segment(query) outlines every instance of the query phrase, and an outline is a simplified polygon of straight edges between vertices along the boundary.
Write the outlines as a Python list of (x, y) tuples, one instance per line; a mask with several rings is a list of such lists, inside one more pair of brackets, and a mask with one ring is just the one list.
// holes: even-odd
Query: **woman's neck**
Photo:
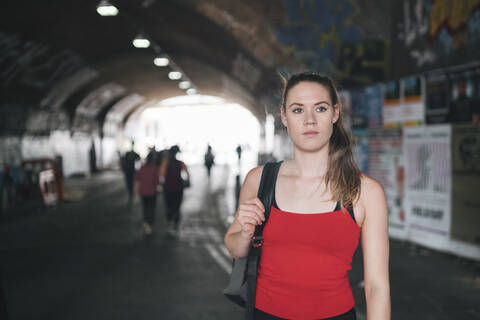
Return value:
[(311, 153), (303, 152), (299, 150), (294, 150), (294, 156), (292, 160), (294, 173), (296, 175), (303, 178), (321, 177), (325, 176), (327, 170), (328, 164), (328, 150), (316, 153)]

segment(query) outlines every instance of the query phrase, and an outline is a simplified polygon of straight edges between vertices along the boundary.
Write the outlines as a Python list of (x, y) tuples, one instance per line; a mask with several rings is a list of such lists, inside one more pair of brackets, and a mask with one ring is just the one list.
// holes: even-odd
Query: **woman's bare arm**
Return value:
[(388, 213), (385, 195), (382, 187), (378, 182), (371, 178), (364, 176), (362, 181), (360, 202), (365, 212), (365, 218), (362, 227), (362, 245), (364, 268), (365, 292), (367, 308), (367, 320), (389, 320), (391, 311), (389, 276), (389, 248), (388, 225)]
[(256, 225), (262, 224), (264, 220), (264, 208), (262, 202), (257, 198), (257, 194), (263, 168), (264, 167), (258, 167), (251, 170), (246, 177), (240, 192), (239, 203), (233, 223), (228, 229), (224, 239), (227, 248), (232, 257), (239, 258), (247, 256), (249, 251), (251, 241)]

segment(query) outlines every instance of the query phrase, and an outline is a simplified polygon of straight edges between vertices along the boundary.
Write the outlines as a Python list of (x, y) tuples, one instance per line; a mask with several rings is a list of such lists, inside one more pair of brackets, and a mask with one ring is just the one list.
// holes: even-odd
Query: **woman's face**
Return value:
[(332, 101), (328, 90), (321, 84), (314, 82), (300, 82), (289, 90), (286, 100), (285, 108), (282, 108), (281, 113), (282, 122), (287, 128), (290, 136), (296, 148), (306, 152), (313, 152), (318, 151), (328, 145), (329, 140), (333, 130), (333, 125), (338, 119), (339, 115), (338, 105), (332, 105)]

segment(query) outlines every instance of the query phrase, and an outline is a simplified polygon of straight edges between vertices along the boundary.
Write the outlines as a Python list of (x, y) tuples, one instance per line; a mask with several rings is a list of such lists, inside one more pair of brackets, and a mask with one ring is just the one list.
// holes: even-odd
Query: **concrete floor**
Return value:
[[(225, 227), (234, 205), (234, 188), (232, 172), (225, 167), (214, 167), (211, 183), (207, 180), (203, 167), (192, 168), (192, 187), (186, 191), (183, 207), (183, 220), (179, 237), (172, 237), (166, 234), (163, 213), (163, 201), (159, 199), (154, 235), (146, 238), (142, 233), (140, 205), (138, 201), (130, 209), (127, 204), (125, 187), (120, 172), (107, 172), (88, 178), (67, 179), (66, 184), (67, 196), (70, 200), (56, 209), (35, 211), (0, 224), (0, 268), (10, 319), (243, 319), (242, 310), (225, 299), (221, 293), (227, 282), (231, 262), (223, 245)], [(392, 319), (451, 319), (455, 320), (480, 319), (480, 267), (479, 263), (436, 252), (406, 243), (391, 240), (391, 273)], [(365, 319), (365, 306), (362, 281), (361, 253), (359, 249), (355, 255), (350, 278), (357, 305), (359, 319)]]

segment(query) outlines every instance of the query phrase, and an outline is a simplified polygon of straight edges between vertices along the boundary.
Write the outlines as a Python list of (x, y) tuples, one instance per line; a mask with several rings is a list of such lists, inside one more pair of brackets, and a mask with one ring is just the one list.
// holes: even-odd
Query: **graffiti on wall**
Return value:
[(7, 67), (0, 69), (0, 78), (1, 88), (4, 89), (16, 84), (29, 88), (41, 91), (51, 88), (53, 84), (65, 77), (86, 66), (86, 63), (76, 54), (68, 50), (56, 50), (45, 44), (30, 41), (26, 41), (19, 35), (0, 32), (0, 63)]
[(387, 54), (388, 41), (371, 35), (366, 36), (362, 30), (352, 20), (356, 13), (356, 9), (351, 0), (321, 0), (301, 1), (285, 0), (284, 3), (287, 9), (288, 15), (287, 22), (277, 26), (276, 33), (278, 40), (299, 60), (311, 70), (320, 70), (325, 73), (334, 74), (337, 78), (349, 81), (355, 84), (365, 84), (377, 80), (385, 79), (387, 68)]
[[(28, 40), (18, 34), (12, 34), (0, 32), (0, 79), (0, 94), (2, 98), (0, 102), (0, 133), (21, 134), (28, 132), (47, 132), (52, 129), (63, 129), (69, 125), (68, 120), (60, 110), (60, 106), (68, 97), (72, 93), (86, 83), (97, 77), (98, 73), (87, 66), (85, 61), (76, 54), (68, 50), (58, 50), (48, 45)], [(46, 110), (36, 114), (38, 106), (42, 109), (55, 110), (50, 115)]]
[(449, 0), (403, 0), (399, 5), (398, 10), (394, 10), (394, 19), (396, 23), (396, 30), (397, 34), (394, 38), (393, 51), (394, 67), (394, 76), (399, 77), (412, 73), (425, 70), (468, 62), (478, 59), (478, 50), (480, 50), (480, 0), (459, 1)]

